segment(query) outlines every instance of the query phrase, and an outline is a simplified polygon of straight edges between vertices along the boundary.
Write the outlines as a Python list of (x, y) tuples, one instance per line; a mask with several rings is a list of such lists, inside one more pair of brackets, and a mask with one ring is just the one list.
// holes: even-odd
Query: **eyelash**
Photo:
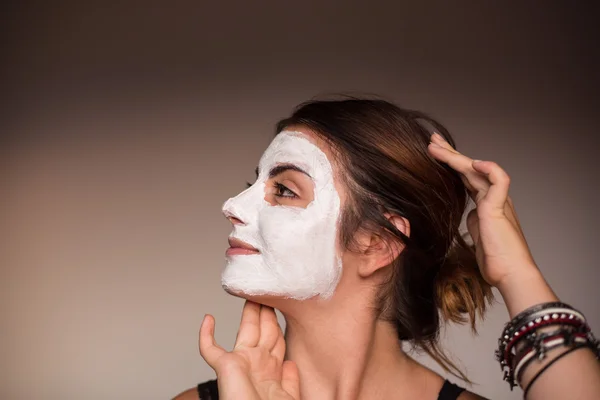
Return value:
[[(277, 197), (290, 198), (297, 198), (298, 196), (292, 191), (284, 185), (280, 183), (276, 182), (275, 181), (273, 187), (279, 191), (275, 193), (276, 198)], [(249, 182), (246, 182), (246, 188), (250, 188), (253, 184)], [(281, 193), (290, 193), (287, 195), (285, 195)]]
[[(292, 191), (284, 185), (279, 183), (275, 182), (274, 187), (279, 191), (275, 193), (276, 198), (277, 197), (290, 198), (297, 198), (298, 196)], [(292, 195), (285, 195), (281, 193), (289, 193)]]

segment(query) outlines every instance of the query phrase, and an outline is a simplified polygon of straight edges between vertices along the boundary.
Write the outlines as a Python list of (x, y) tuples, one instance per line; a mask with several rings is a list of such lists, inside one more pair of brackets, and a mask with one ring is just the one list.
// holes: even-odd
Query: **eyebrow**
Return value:
[[(312, 177), (304, 170), (296, 165), (292, 164), (279, 164), (271, 169), (269, 172), (269, 178), (272, 178), (286, 171), (291, 170), (299, 172), (304, 174), (310, 178), (312, 179)], [(259, 170), (257, 166), (255, 173), (256, 172), (257, 178), (259, 174)]]

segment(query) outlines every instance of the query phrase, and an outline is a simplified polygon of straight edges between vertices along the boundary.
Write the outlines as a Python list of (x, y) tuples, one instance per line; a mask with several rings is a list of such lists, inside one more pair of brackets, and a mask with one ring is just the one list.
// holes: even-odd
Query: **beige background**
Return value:
[[(218, 342), (230, 346), (234, 340), (242, 301), (225, 295), (218, 284), (229, 227), (219, 210), (223, 201), (241, 190), (270, 139), (275, 121), (298, 103), (322, 92), (350, 91), (381, 93), (405, 106), (426, 110), (444, 122), (456, 136), (460, 149), (474, 157), (499, 161), (513, 177), (512, 194), (536, 260), (560, 297), (585, 311), (594, 330), (600, 335), (600, 304), (598, 262), (597, 93), (598, 81), (593, 14), (582, 2), (572, 8), (537, 2), (488, 5), (464, 1), (422, 5), (406, 2), (387, 4), (284, 2), (242, 2), (208, 6), (206, 2), (116, 2), (112, 5), (76, 2), (4, 2), (2, 75), (4, 80), (0, 150), (0, 399), (165, 399), (214, 375), (197, 354), (197, 329), (204, 312), (216, 315)], [(510, 393), (493, 358), (496, 338), (508, 315), (501, 304), (492, 310), (476, 339), (464, 328), (451, 328), (445, 340), (477, 385), (473, 390), (495, 399), (518, 399), (519, 391)]]

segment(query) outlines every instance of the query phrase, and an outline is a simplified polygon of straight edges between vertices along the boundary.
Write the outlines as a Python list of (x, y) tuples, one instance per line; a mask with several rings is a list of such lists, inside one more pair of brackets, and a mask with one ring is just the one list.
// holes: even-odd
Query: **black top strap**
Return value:
[(446, 380), (445, 380), (443, 385), (438, 396), (438, 400), (456, 400), (458, 397), (465, 389)]
[[(211, 380), (206, 382), (198, 384), (197, 389), (200, 400), (219, 400), (217, 380)], [(438, 396), (438, 400), (456, 400), (458, 397), (465, 389), (445, 380), (443, 385)]]
[(200, 400), (219, 400), (217, 380), (211, 380), (206, 382), (198, 384), (197, 389), (198, 395)]

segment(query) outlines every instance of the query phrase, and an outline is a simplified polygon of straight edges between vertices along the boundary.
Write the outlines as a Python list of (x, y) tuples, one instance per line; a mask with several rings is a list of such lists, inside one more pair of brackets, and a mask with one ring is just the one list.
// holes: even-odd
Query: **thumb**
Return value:
[(473, 245), (477, 245), (479, 241), (479, 219), (476, 207), (468, 213), (466, 221), (468, 231), (471, 236), (473, 240)]
[(214, 337), (215, 321), (211, 315), (206, 315), (202, 323), (199, 334), (199, 346), (200, 354), (211, 367), (215, 370), (216, 363), (220, 356), (226, 353), (226, 350), (217, 344)]
[(281, 385), (284, 390), (295, 400), (300, 400), (299, 372), (296, 363), (288, 360), (283, 362), (282, 369), (282, 381)]

